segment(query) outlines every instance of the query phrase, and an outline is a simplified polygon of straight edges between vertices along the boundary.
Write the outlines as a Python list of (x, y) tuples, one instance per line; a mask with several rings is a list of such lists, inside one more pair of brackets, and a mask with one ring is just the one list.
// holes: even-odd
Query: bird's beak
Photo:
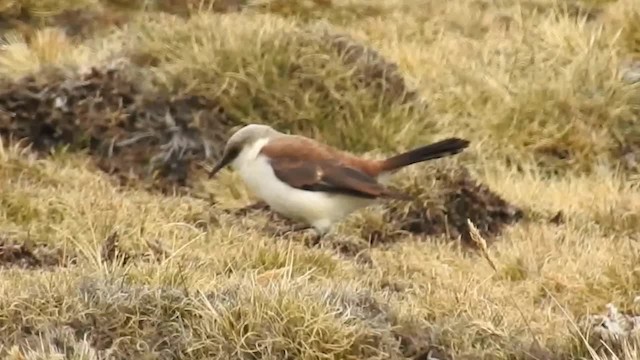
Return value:
[(209, 178), (211, 178), (215, 176), (218, 172), (230, 163), (232, 162), (237, 155), (237, 151), (231, 151), (229, 152), (225, 152), (222, 157), (210, 172), (209, 174)]

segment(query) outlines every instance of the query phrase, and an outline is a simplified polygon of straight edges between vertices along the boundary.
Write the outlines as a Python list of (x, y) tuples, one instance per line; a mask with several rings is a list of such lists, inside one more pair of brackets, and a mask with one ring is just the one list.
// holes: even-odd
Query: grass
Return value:
[[(593, 334), (602, 329), (591, 316), (606, 313), (609, 302), (628, 315), (639, 315), (640, 267), (638, 237), (640, 230), (640, 85), (624, 82), (625, 67), (640, 57), (640, 3), (633, 0), (601, 1), (522, 0), (382, 1), (375, 0), (293, 1), (243, 1), (244, 12), (235, 12), (187, 1), (155, 1), (127, 8), (115, 1), (47, 1), (55, 15), (68, 11), (91, 12), (101, 20), (94, 28), (77, 21), (70, 32), (69, 17), (50, 15), (46, 23), (32, 19), (43, 11), (31, 1), (0, 2), (2, 20), (23, 8), (32, 15), (17, 24), (9, 21), (0, 52), (0, 76), (8, 83), (55, 68), (71, 74), (120, 63), (157, 92), (214, 99), (239, 122), (259, 122), (307, 135), (359, 153), (376, 156), (453, 135), (471, 139), (471, 147), (458, 157), (407, 169), (393, 180), (398, 186), (417, 192), (422, 202), (442, 202), (433, 176), (441, 168), (465, 166), (475, 179), (524, 212), (525, 217), (489, 237), (484, 259), (479, 249), (470, 250), (442, 234), (424, 235), (401, 232), (384, 218), (391, 204), (364, 210), (346, 220), (325, 248), (308, 248), (301, 237), (277, 238), (261, 229), (272, 220), (264, 213), (243, 216), (228, 210), (254, 202), (235, 173), (224, 172), (214, 181), (190, 172), (192, 191), (178, 195), (119, 186), (112, 176), (96, 169), (88, 154), (58, 147), (50, 153), (36, 152), (8, 135), (12, 118), (0, 109), (0, 272), (0, 354), (6, 359), (103, 358), (281, 359), (636, 359), (639, 354), (638, 334), (606, 342), (609, 350)], [(370, 245), (362, 234), (380, 231), (383, 241)]]

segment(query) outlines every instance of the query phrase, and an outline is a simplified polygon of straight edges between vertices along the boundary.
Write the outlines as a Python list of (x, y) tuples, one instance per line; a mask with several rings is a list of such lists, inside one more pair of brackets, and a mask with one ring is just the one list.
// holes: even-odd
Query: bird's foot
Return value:
[(266, 225), (266, 228), (269, 234), (277, 238), (281, 238), (295, 233), (304, 232), (302, 231), (308, 232), (304, 237), (304, 243), (309, 247), (318, 247), (322, 248), (323, 243), (323, 239), (325, 239), (327, 234), (325, 233), (320, 233), (316, 230), (308, 231), (314, 228), (310, 225), (300, 224), (295, 224), (291, 226)]
[(325, 236), (315, 233), (313, 233), (307, 238), (305, 242), (308, 247), (322, 247), (322, 241), (324, 237)]
[(311, 227), (306, 225), (301, 224), (297, 224), (289, 227), (283, 226), (273, 226), (267, 225), (267, 230), (272, 236), (277, 237), (283, 237), (290, 234), (306, 230)]

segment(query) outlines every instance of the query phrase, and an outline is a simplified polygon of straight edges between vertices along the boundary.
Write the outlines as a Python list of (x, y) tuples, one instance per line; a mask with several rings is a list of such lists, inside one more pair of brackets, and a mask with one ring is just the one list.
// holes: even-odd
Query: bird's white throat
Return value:
[(262, 149), (270, 140), (267, 138), (261, 138), (243, 148), (235, 159), (231, 162), (231, 167), (235, 170), (242, 172), (247, 166), (251, 166), (251, 163), (254, 162)]

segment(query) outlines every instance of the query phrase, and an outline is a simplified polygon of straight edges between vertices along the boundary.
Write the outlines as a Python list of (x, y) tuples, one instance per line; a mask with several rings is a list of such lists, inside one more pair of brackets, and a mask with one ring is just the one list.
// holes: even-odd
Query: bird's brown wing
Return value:
[(287, 157), (271, 158), (271, 164), (277, 177), (282, 181), (295, 188), (311, 191), (321, 191), (325, 192), (347, 194), (353, 196), (367, 198), (389, 197), (392, 198), (407, 198), (402, 194), (396, 193), (376, 181), (376, 179), (355, 168), (339, 164), (324, 160), (304, 160)]
[(378, 183), (374, 175), (376, 171), (371, 171), (371, 164), (356, 157), (310, 139), (298, 136), (288, 136), (271, 140), (260, 152), (268, 157), (276, 175), (280, 180), (295, 188), (311, 191), (318, 191), (347, 194), (358, 197), (371, 198), (386, 197), (402, 199), (409, 199), (406, 195), (395, 192)]

